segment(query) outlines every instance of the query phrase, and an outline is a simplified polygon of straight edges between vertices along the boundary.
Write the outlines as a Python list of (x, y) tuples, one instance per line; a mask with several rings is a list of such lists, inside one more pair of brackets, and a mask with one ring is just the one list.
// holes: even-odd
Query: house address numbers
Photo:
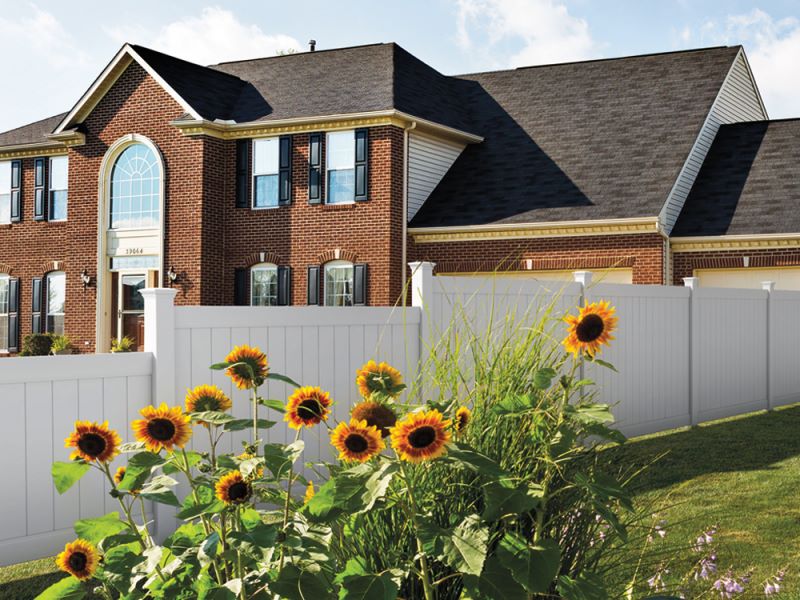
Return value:
[(140, 255), (144, 254), (144, 250), (143, 248), (139, 248), (133, 247), (135, 248), (126, 248), (125, 251), (125, 255)]

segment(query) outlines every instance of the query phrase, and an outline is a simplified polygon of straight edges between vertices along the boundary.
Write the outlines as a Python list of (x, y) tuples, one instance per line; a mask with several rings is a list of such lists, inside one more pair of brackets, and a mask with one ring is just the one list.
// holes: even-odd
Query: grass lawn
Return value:
[(34, 598), (45, 589), (63, 577), (63, 574), (57, 571), (53, 557), (0, 568), (0, 599), (29, 600)]
[[(609, 458), (620, 466), (644, 465), (657, 456), (664, 455), (637, 479), (635, 490), (637, 503), (641, 506), (651, 506), (658, 516), (667, 520), (665, 540), (652, 547), (669, 545), (685, 545), (707, 527), (717, 525), (719, 530), (716, 537), (720, 572), (732, 566), (738, 574), (753, 568), (752, 582), (760, 582), (782, 568), (787, 568), (783, 597), (800, 599), (800, 441), (800, 406), (796, 405), (767, 413), (758, 413), (710, 423), (691, 429), (663, 433), (636, 439), (623, 446), (608, 451)], [(653, 572), (640, 573), (645, 581)], [(650, 557), (654, 563), (663, 558)]]

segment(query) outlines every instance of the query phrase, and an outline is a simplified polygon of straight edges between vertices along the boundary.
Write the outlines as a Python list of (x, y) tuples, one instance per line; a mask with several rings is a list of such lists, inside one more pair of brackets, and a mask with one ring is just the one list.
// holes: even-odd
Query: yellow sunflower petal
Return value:
[(394, 427), (391, 431), (391, 444), (400, 459), (415, 463), (419, 463), (441, 457), (446, 451), (446, 444), (452, 439), (449, 430), (452, 421), (446, 420), (437, 409), (425, 412), (411, 413)]
[(262, 385), (268, 374), (268, 364), (266, 355), (257, 347), (253, 347), (246, 345), (237, 346), (227, 355), (225, 362), (234, 365), (226, 369), (226, 373), (239, 389), (250, 389)]
[(311, 427), (327, 420), (330, 413), (329, 407), (333, 404), (329, 394), (318, 387), (307, 386), (296, 389), (288, 399), (285, 412), (284, 419), (288, 423), (290, 428), (297, 429), (304, 427)]
[(356, 372), (356, 383), (360, 393), (364, 398), (368, 398), (374, 393), (382, 393), (395, 398), (401, 392), (397, 388), (402, 385), (403, 380), (402, 374), (396, 369), (385, 362), (377, 363), (371, 359)]
[(250, 483), (246, 481), (241, 473), (237, 470), (224, 475), (215, 485), (216, 497), (227, 505), (238, 504), (242, 504), (248, 501), (252, 495), (252, 487)]
[(121, 439), (117, 432), (108, 428), (108, 422), (99, 423), (87, 421), (76, 421), (74, 431), (65, 440), (65, 448), (75, 448), (70, 457), (72, 459), (80, 458), (89, 462), (96, 461), (102, 463), (108, 463), (119, 454), (119, 447), (121, 443)]
[(156, 453), (163, 449), (172, 452), (174, 447), (183, 448), (188, 442), (192, 434), (192, 430), (189, 417), (183, 413), (179, 406), (170, 408), (163, 402), (159, 407), (149, 406), (142, 409), (139, 413), (145, 418), (133, 421), (131, 425), (137, 440), (145, 443), (148, 450)]
[(575, 355), (584, 354), (595, 356), (602, 350), (602, 346), (607, 345), (614, 339), (612, 334), (617, 327), (618, 319), (615, 315), (615, 308), (607, 301), (600, 301), (580, 307), (578, 316), (568, 315), (564, 319), (567, 324), (567, 334), (562, 343), (566, 351)]
[(56, 563), (59, 569), (66, 572), (82, 581), (91, 579), (97, 569), (100, 557), (98, 552), (94, 545), (86, 540), (78, 539), (66, 544), (64, 550), (56, 558)]
[(382, 437), (376, 426), (368, 424), (366, 420), (359, 420), (352, 418), (349, 423), (342, 422), (331, 432), (331, 443), (339, 452), (339, 459), (347, 461), (365, 462), (380, 453), (385, 447)]

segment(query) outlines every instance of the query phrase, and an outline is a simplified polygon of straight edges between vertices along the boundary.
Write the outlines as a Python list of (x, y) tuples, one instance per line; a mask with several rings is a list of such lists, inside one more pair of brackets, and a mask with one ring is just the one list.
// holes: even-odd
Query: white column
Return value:
[(592, 284), (593, 272), (589, 271), (574, 271), (573, 274), (574, 281), (581, 284), (583, 287), (583, 296), (585, 296), (585, 288)]
[(436, 263), (424, 261), (409, 262), (412, 275), (411, 280), (412, 306), (421, 309), (419, 349), (420, 365), (426, 364), (434, 343), (433, 336), (437, 325), (433, 299), (434, 293), (433, 270)]
[(697, 329), (696, 325), (698, 308), (695, 294), (699, 287), (699, 278), (695, 277), (683, 277), (684, 285), (689, 291), (689, 312), (688, 331), (689, 346), (687, 354), (689, 366), (688, 405), (688, 410), (690, 417), (690, 424), (693, 426), (698, 424), (699, 418), (700, 398), (698, 397), (700, 370), (696, 364), (696, 354), (695, 350), (699, 341), (696, 333)]
[(772, 357), (773, 323), (772, 312), (773, 293), (775, 289), (775, 281), (765, 281), (761, 283), (762, 289), (768, 293), (766, 313), (766, 402), (768, 410), (773, 410), (775, 402), (774, 399), (774, 371)]

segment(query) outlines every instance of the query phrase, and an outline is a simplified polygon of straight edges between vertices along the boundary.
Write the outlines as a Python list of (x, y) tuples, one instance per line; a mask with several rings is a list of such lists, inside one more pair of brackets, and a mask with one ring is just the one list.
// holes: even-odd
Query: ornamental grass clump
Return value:
[[(238, 389), (247, 390), (252, 418), (240, 419), (230, 414), (233, 403), (220, 388), (204, 384), (189, 390), (181, 405), (148, 406), (130, 426), (135, 442), (122, 445), (120, 435), (106, 423), (78, 422), (65, 444), (73, 449), (72, 460), (52, 465), (56, 490), (63, 494), (93, 467), (102, 473), (120, 510), (75, 524), (77, 540), (68, 544), (57, 563), (68, 576), (44, 592), (42, 598), (81, 598), (90, 590), (100, 597), (134, 599), (366, 599), (532, 598), (545, 593), (573, 599), (602, 597), (605, 592), (598, 560), (609, 539), (627, 534), (620, 513), (631, 509), (625, 485), (595, 466), (594, 440), (623, 440), (609, 425), (613, 420), (608, 406), (593, 402), (589, 381), (581, 375), (587, 362), (610, 366), (595, 358), (610, 341), (617, 322), (613, 308), (601, 302), (600, 311), (586, 307), (566, 327), (553, 318), (551, 306), (491, 325), (482, 333), (469, 330), (469, 319), (456, 317), (407, 391), (401, 372), (385, 362), (368, 361), (356, 374), (354, 388), (362, 397), (338, 423), (331, 394), (319, 387), (305, 386), (269, 370), (268, 355), (258, 348), (239, 345), (211, 369), (224, 371)], [(318, 440), (320, 429), (326, 433), (334, 461), (316, 465), (316, 482), (309, 481), (298, 466), (308, 432)], [(153, 539), (146, 516), (146, 501), (173, 506), (181, 523), (164, 541)], [(260, 392), (269, 379), (290, 386), (287, 400), (265, 399)], [(260, 434), (276, 425), (293, 431), (291, 443), (265, 443)], [(201, 435), (207, 452), (186, 448), (194, 434)], [(224, 437), (244, 437), (241, 449), (231, 453)], [(264, 409), (283, 415), (283, 421), (260, 418)], [(187, 493), (179, 498), (178, 480), (185, 481)], [(112, 465), (121, 453), (127, 457), (126, 465)]]

